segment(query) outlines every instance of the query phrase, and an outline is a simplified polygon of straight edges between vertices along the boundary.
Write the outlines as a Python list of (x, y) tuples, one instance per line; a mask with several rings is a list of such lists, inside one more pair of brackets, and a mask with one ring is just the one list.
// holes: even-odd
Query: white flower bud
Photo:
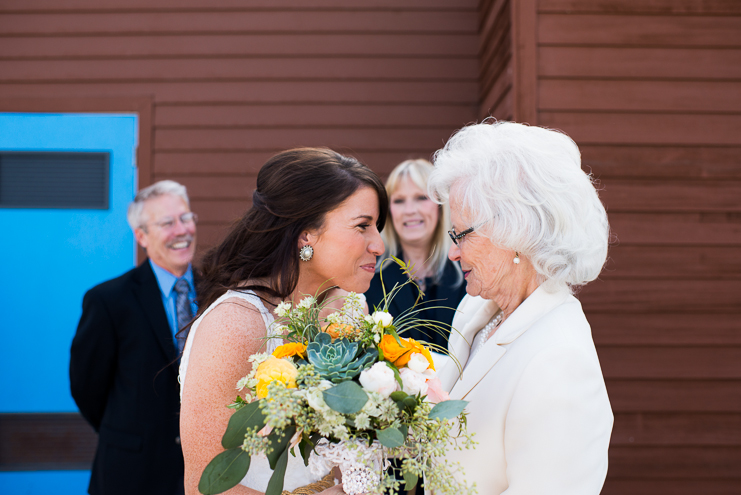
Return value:
[(410, 358), (407, 367), (412, 370), (419, 373), (424, 373), (428, 369), (429, 365), (428, 361), (423, 354), (419, 353), (413, 353)]
[(381, 326), (386, 327), (390, 326), (393, 320), (393, 316), (387, 312), (383, 311), (377, 311), (372, 314), (373, 319), (376, 324), (380, 324)]

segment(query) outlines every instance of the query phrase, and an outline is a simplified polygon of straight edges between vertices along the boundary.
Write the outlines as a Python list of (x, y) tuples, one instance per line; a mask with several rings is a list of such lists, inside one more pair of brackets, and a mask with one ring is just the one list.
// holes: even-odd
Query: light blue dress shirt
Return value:
[[(153, 270), (159, 286), (163, 304), (173, 336), (173, 339), (177, 348), (177, 343), (174, 338), (174, 336), (179, 330), (177, 323), (176, 303), (177, 293), (173, 290), (178, 278), (163, 268), (159, 266), (150, 259), (149, 262)], [(182, 278), (188, 281), (190, 288), (188, 295), (193, 316), (195, 316), (198, 308), (195, 299), (196, 295), (192, 270), (192, 268), (189, 264), (187, 271)]]

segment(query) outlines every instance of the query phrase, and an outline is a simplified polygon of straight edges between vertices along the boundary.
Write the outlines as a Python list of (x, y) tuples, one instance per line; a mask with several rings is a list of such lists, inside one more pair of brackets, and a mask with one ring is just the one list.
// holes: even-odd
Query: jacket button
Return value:
[(180, 436), (177, 436), (175, 439), (175, 443), (179, 445), (181, 444), (181, 440)]

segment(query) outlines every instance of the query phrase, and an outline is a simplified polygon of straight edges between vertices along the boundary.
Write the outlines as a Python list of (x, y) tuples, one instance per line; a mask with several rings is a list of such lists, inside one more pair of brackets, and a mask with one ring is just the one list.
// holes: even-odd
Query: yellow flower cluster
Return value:
[(271, 355), (268, 359), (259, 365), (256, 372), (255, 377), (258, 381), (256, 389), (258, 400), (267, 397), (268, 393), (268, 386), (275, 381), (282, 383), (288, 388), (297, 388), (296, 381), (298, 373), (297, 368), (289, 360), (281, 359)]
[(379, 347), (383, 353), (384, 359), (392, 363), (398, 368), (406, 366), (414, 353), (420, 353), (427, 359), (430, 368), (434, 370), (434, 363), (431, 354), (427, 348), (413, 339), (398, 338), (402, 345), (400, 346), (392, 335), (385, 334), (381, 340)]
[(272, 353), (274, 357), (279, 358), (298, 356), (301, 358), (305, 359), (306, 355), (306, 345), (296, 342), (292, 342), (281, 345)]

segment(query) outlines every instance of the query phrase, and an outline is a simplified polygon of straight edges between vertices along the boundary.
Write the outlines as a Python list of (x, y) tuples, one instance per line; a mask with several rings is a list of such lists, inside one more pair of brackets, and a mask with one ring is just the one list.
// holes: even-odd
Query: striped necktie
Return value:
[(174, 289), (177, 295), (176, 300), (176, 309), (177, 323), (176, 338), (179, 355), (182, 351), (187, 337), (187, 331), (180, 331), (192, 320), (192, 313), (190, 301), (188, 296), (190, 287), (188, 282), (186, 279), (182, 278), (175, 283)]

